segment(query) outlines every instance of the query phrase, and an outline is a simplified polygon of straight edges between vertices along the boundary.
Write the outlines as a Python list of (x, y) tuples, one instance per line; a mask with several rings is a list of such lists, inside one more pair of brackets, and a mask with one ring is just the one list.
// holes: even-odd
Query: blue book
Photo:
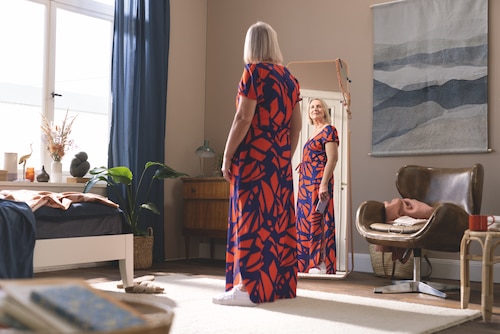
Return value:
[(86, 331), (109, 331), (123, 329), (143, 325), (147, 322), (140, 314), (120, 303), (106, 297), (100, 293), (84, 286), (76, 284), (68, 284), (31, 290), (31, 300), (42, 307), (55, 313), (62, 318), (75, 325), (79, 328)]

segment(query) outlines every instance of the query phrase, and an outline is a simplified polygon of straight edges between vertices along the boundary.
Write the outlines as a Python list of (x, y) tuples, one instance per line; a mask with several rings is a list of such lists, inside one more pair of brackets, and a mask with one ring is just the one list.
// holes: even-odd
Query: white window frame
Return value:
[[(112, 0), (101, 1), (85, 0), (15, 0), (18, 1), (27, 1), (40, 4), (46, 7), (46, 14), (44, 22), (44, 28), (46, 39), (43, 50), (44, 64), (42, 86), (42, 101), (40, 101), (41, 113), (50, 121), (54, 121), (54, 114), (55, 102), (51, 95), (55, 90), (55, 69), (56, 65), (55, 61), (56, 31), (56, 13), (58, 9), (62, 9), (80, 14), (110, 21), (112, 25), (114, 14), (114, 5), (105, 4), (104, 2), (113, 3)], [(40, 139), (40, 146), (35, 146), (39, 143), (35, 143), (33, 149), (44, 153), (40, 155), (40, 163), (46, 167), (50, 166), (51, 159), (46, 152), (45, 143)], [(111, 118), (111, 84), (110, 86), (110, 101), (108, 111), (108, 130)], [(66, 179), (66, 176), (70, 176), (66, 167), (63, 171), (63, 183)], [(22, 164), (18, 168), (18, 176), (20, 179), (22, 172)], [(106, 136), (106, 140), (109, 140), (109, 132), (102, 137)], [(42, 166), (35, 166), (37, 172)], [(70, 156), (63, 160), (71, 161)], [(109, 37), (112, 44), (112, 33)], [(18, 152), (18, 156), (21, 153), (29, 153), (27, 152)], [(102, 144), (107, 148), (107, 143)], [(19, 13), (13, 13), (14, 16)], [(42, 134), (40, 129), (40, 138)]]

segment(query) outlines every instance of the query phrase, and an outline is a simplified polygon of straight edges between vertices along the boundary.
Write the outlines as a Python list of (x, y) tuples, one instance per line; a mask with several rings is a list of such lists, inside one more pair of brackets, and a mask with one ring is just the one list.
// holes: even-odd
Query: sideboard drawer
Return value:
[(189, 245), (191, 236), (207, 237), (211, 238), (211, 257), (213, 257), (213, 238), (227, 238), (227, 233), (229, 202), (229, 184), (223, 177), (201, 177), (197, 178), (183, 178), (183, 200), (184, 204), (183, 213), (183, 231), (185, 239), (186, 253), (186, 257), (189, 258)]
[(184, 199), (229, 199), (229, 183), (223, 179), (222, 180), (211, 178), (208, 180), (203, 181), (202, 177), (194, 180), (190, 179), (184, 179)]
[(217, 230), (225, 232), (227, 231), (228, 217), (228, 199), (224, 200), (196, 201), (186, 201), (184, 205), (184, 229), (191, 229), (203, 231), (204, 230), (210, 231)]

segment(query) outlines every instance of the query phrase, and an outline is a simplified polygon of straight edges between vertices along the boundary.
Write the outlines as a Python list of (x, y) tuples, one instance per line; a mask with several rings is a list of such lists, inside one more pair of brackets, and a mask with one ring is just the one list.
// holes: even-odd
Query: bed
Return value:
[[(58, 208), (47, 204), (39, 205), (39, 197), (36, 198), (36, 203), (30, 200), (25, 191), (21, 197), (18, 192), (9, 192), (10, 197), (17, 196), (16, 201), (8, 200), (1, 200), (0, 206), (9, 206), (8, 211), (21, 211), (13, 214), (21, 223), (14, 224), (6, 222), (13, 219), (0, 219), (0, 224), (5, 225), (17, 226), (17, 235), (16, 239), (20, 239), (25, 247), (10, 248), (12, 252), (17, 252), (10, 258), (14, 259), (25, 256), (29, 262), (29, 248), (32, 242), (32, 272), (50, 270), (55, 267), (117, 260), (121, 278), (125, 287), (133, 285), (133, 235), (127, 232), (123, 214), (119, 208), (108, 205), (102, 200), (81, 202), (72, 197), (70, 202), (65, 202), (65, 209)], [(20, 272), (11, 274), (16, 276), (29, 274), (29, 268), (21, 268)], [(15, 238), (11, 235), (6, 235), (5, 231), (11, 231), (12, 228), (5, 227), (2, 238)], [(30, 225), (35, 225), (34, 234), (30, 231)], [(31, 210), (32, 218), (26, 210), (27, 206)], [(6, 191), (0, 192), (5, 199)], [(25, 228), (19, 228), (22, 224)], [(13, 269), (19, 269), (19, 265)]]

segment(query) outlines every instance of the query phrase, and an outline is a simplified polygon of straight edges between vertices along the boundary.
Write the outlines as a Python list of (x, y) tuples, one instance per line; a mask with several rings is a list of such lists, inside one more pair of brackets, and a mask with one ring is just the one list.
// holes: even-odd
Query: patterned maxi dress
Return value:
[[(318, 193), (324, 169), (327, 159), (325, 151), (325, 143), (330, 142), (339, 143), (338, 133), (334, 126), (327, 125), (322, 131), (315, 136), (309, 139), (305, 144), (303, 150), (303, 157), (299, 169), (299, 180), (297, 200), (297, 223), (298, 243), (297, 247), (298, 265), (299, 272), (307, 272), (312, 268), (319, 266), (321, 251), (321, 242), (323, 235), (326, 243), (325, 250), (325, 262), (328, 275), (336, 273), (336, 252), (334, 206), (333, 197), (333, 188), (334, 182), (333, 175), (330, 180), (328, 191), (330, 195), (330, 199), (324, 214), (316, 213), (315, 208), (318, 201)], [(322, 221), (324, 218), (324, 225)]]
[(228, 237), (226, 257), (226, 292), (232, 288), (236, 277), (240, 273), (252, 301), (257, 303), (273, 301), (277, 299), (296, 297), (297, 280), (296, 235), (293, 183), (291, 163), (291, 147), (289, 133), (293, 109), (300, 98), (299, 84), (286, 68), (280, 65), (264, 63), (246, 65), (238, 89), (238, 95), (257, 100), (256, 110), (249, 130), (233, 157), (231, 169), (234, 178), (230, 185), (230, 202), (228, 226)]

